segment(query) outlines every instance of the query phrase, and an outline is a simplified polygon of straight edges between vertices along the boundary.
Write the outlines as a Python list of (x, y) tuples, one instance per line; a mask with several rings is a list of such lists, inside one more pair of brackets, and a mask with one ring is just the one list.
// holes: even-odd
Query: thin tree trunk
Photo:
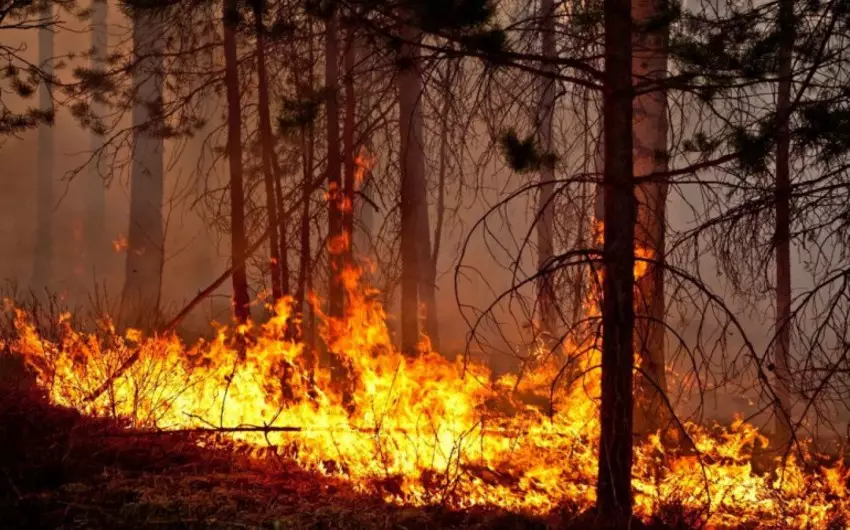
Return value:
[[(635, 431), (642, 438), (670, 426), (671, 414), (666, 401), (665, 347), (664, 250), (666, 223), (665, 211), (668, 186), (666, 182), (650, 182), (636, 186), (637, 216), (635, 244), (641, 256), (654, 262), (646, 263), (645, 273), (637, 280), (638, 296), (636, 302), (636, 337), (641, 369), (636, 379), (635, 400)], [(638, 176), (666, 172), (668, 167), (667, 154), (668, 121), (667, 116), (667, 95), (661, 84), (666, 78), (668, 55), (669, 26), (656, 23), (666, 6), (666, 0), (632, 0), (632, 18), (634, 22), (632, 69), (635, 82), (654, 89), (635, 97), (633, 103), (633, 153), (634, 174)], [(655, 27), (651, 31), (646, 29), (648, 25)]]
[(605, 37), (605, 81), (603, 91), (605, 169), (604, 174), (604, 202), (605, 216), (603, 258), (604, 268), (602, 318), (603, 336), (601, 362), (601, 402), (600, 411), (601, 431), (599, 453), (597, 493), (597, 514), (603, 526), (609, 528), (627, 528), (632, 515), (631, 474), (633, 451), (632, 433), (634, 356), (633, 351), (634, 312), (633, 301), (634, 261), (633, 247), (636, 213), (632, 169), (632, 108), (631, 41), (623, 36), (631, 33), (630, 0), (605, 0), (604, 5)]
[[(306, 307), (306, 295), (311, 287), (311, 260), (310, 205), (311, 188), (313, 180), (314, 156), (315, 143), (314, 124), (310, 123), (302, 125), (300, 132), (303, 177), (302, 192), (303, 207), (300, 225), (300, 250), (299, 267), (295, 299), (296, 311), (300, 314), (309, 309), (311, 315), (309, 319), (302, 318), (302, 322), (309, 323), (314, 322), (312, 308)], [(310, 37), (308, 43), (308, 63), (306, 87), (302, 87), (299, 82), (298, 92), (299, 98), (303, 98), (307, 93), (312, 96), (314, 88), (314, 44), (312, 36), (312, 24), (308, 22), (308, 33)], [(309, 352), (315, 351), (315, 345), (312, 339), (314, 335), (310, 324), (310, 331), (307, 335)], [(302, 326), (302, 336), (304, 331)]]
[(313, 178), (313, 167), (314, 137), (311, 125), (300, 133), (303, 157), (302, 164), (303, 178), (302, 187), (303, 191), (302, 198), (303, 206), (300, 227), (300, 256), (295, 303), (298, 312), (304, 311), (305, 306), (308, 280), (311, 264), (310, 217), (310, 198), (311, 192), (310, 188)]
[[(37, 197), (37, 229), (33, 276), (33, 284), (40, 289), (50, 285), (52, 278), (53, 244), (52, 240), (53, 222), (54, 136), (53, 126), (44, 122), (38, 126)], [(39, 93), (39, 109), (45, 112), (52, 110), (52, 85), (49, 78), (53, 73), (52, 58), (54, 54), (54, 46), (53, 27), (43, 27), (38, 30), (39, 64), (48, 78), (41, 85)], [(43, 24), (50, 24), (53, 17), (52, 2), (48, 2), (42, 16)]]
[[(423, 206), (424, 192), (424, 156), (422, 143), (421, 80), (419, 70), (419, 49), (415, 44), (422, 35), (409, 25), (403, 28), (401, 53), (403, 68), (399, 73), (398, 81), (399, 93), (399, 117), (401, 144), (401, 267), (401, 347), (404, 354), (415, 355), (419, 341), (419, 302), (424, 293), (420, 290), (424, 283), (423, 267), (424, 263), (422, 249), (425, 243), (419, 239), (422, 233), (419, 225), (428, 218), (423, 215), (423, 208), (427, 212), (427, 203)], [(430, 247), (427, 254), (430, 260)]]
[[(548, 161), (541, 166), (536, 225), (538, 253), (537, 260), (538, 270), (543, 270), (549, 263), (553, 256), (554, 248), (554, 221), (555, 211), (553, 202), (554, 196), (554, 165)], [(540, 149), (548, 155), (553, 149), (553, 122), (555, 103), (555, 63), (546, 60), (540, 67), (547, 75), (539, 77), (540, 86), (537, 122)], [(557, 320), (557, 305), (552, 279), (553, 274), (544, 274), (537, 279), (537, 295), (539, 304), (542, 334), (551, 339), (555, 331)], [(540, 11), (542, 46), (542, 55), (548, 59), (556, 57), (555, 36), (554, 0), (541, 0)]]
[(347, 266), (353, 265), (352, 245), (353, 241), (355, 176), (356, 170), (356, 159), (358, 155), (358, 150), (354, 143), (356, 110), (355, 88), (354, 84), (356, 53), (356, 39), (354, 29), (349, 27), (346, 32), (344, 59), (344, 93), (345, 111), (343, 125), (344, 185), (342, 215), (343, 231), (346, 243), (344, 259)]
[[(374, 215), (372, 170), (370, 166), (364, 173), (359, 189), (359, 193), (364, 199), (355, 202), (353, 215), (357, 222), (354, 228), (354, 239), (352, 243), (361, 256), (365, 256), (367, 252), (371, 250), (371, 234)], [(361, 67), (367, 74), (367, 86), (362, 90), (359, 98), (361, 109), (361, 133), (370, 130), (373, 110), (372, 106), (371, 87), (379, 85), (380, 79), (376, 68)], [(367, 39), (360, 39), (357, 46), (357, 62), (362, 65), (371, 56)], [(374, 157), (372, 143), (369, 135), (362, 138), (367, 157)], [(369, 270), (363, 270), (364, 280), (368, 282)]]
[[(436, 214), (434, 232), (433, 246), (426, 269), (425, 283), (433, 289), (436, 285), (436, 276), (445, 217), (445, 198), (449, 151), (449, 116), (451, 109), (451, 99), (452, 73), (453, 63), (447, 62), (445, 71), (440, 88), (442, 100), (442, 106), (440, 110), (439, 163), (438, 172)], [(431, 295), (430, 300), (428, 318), (432, 323), (428, 330), (429, 339), (433, 350), (440, 351), (439, 332), (436, 320), (436, 303), (435, 296)]]
[[(105, 202), (105, 191), (104, 178), (106, 172), (100, 161), (100, 156), (96, 156), (87, 184), (87, 200), (84, 230), (89, 271), (100, 268), (99, 272), (106, 277), (110, 277), (113, 254), (106, 233)], [(107, 26), (107, 13), (108, 9), (106, 0), (93, 0), (92, 5), (92, 65), (95, 70), (101, 71), (105, 70), (108, 41)], [(94, 153), (102, 150), (104, 141), (103, 135), (93, 132), (91, 138), (91, 148)], [(95, 99), (92, 103), (92, 114), (103, 119), (105, 108), (99, 100)]]
[(265, 30), (263, 22), (263, 6), (259, 1), (254, 3), (255, 32), (257, 60), (259, 129), (261, 147), (269, 231), (270, 265), (271, 288), (273, 301), (276, 302), (283, 296), (282, 281), (280, 270), (280, 248), (278, 238), (278, 220), (277, 209), (279, 197), (277, 178), (273, 171), (274, 157), (275, 157), (270, 118), (268, 84), (265, 61)]
[(775, 231), (776, 253), (776, 342), (774, 348), (775, 381), (776, 393), (774, 439), (780, 450), (787, 449), (791, 439), (792, 429), (790, 422), (790, 375), (788, 365), (790, 350), (791, 285), (790, 240), (790, 137), (789, 128), (791, 97), (793, 48), (795, 37), (793, 0), (780, 0), (779, 7), (780, 40), (779, 47), (779, 79), (777, 103), (777, 113), (779, 118), (776, 153), (776, 222)]
[(344, 293), (340, 275), (343, 257), (338, 246), (343, 236), (341, 201), (342, 186), (341, 175), (338, 86), (339, 78), (339, 51), (337, 13), (331, 13), (326, 22), (325, 47), (325, 85), (327, 92), (326, 116), (327, 120), (327, 166), (329, 221), (328, 243), (330, 268), (329, 273), (329, 305), (328, 314), (333, 317), (341, 317), (343, 313)]
[(139, 14), (133, 21), (134, 52), (140, 61), (133, 71), (133, 83), (136, 98), (132, 113), (133, 127), (133, 151), (130, 198), (130, 218), (124, 287), (122, 293), (120, 317), (125, 326), (150, 326), (156, 324), (158, 317), (164, 257), (163, 197), (164, 193), (164, 141), (159, 129), (161, 125), (161, 105), (163, 85), (162, 59), (159, 55), (160, 28), (157, 21)]
[[(291, 280), (290, 273), (288, 245), (289, 241), (287, 228), (288, 224), (287, 220), (278, 215), (279, 262), (281, 290), (283, 297), (290, 295), (290, 286)], [(276, 156), (273, 160), (274, 188), (275, 201), (279, 209), (284, 208), (283, 201), (282, 181), (283, 176), (280, 170)], [(275, 149), (272, 149), (273, 154)]]
[(243, 323), (249, 320), (250, 312), (245, 257), (245, 229), (241, 126), (241, 102), (238, 72), (236, 34), (237, 14), (238, 7), (235, 0), (226, 0), (224, 8), (224, 37), (223, 44), (225, 60), (225, 81), (227, 101), (227, 149), (230, 173), (231, 227), (231, 252), (234, 271), (232, 276), (234, 315), (237, 322)]
[(445, 202), (446, 181), (448, 170), (449, 144), (449, 117), (451, 109), (452, 63), (447, 62), (444, 76), (440, 88), (441, 92), (442, 104), (440, 111), (439, 163), (438, 172), (436, 215), (435, 222), (433, 247), (431, 257), (434, 274), (431, 280), (435, 283), (436, 267), (438, 262), (446, 211)]

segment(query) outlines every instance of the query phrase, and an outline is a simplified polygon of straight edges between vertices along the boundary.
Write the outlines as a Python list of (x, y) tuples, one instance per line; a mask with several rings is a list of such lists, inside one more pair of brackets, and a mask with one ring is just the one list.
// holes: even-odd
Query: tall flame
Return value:
[[(186, 345), (175, 335), (145, 337), (134, 329), (121, 336), (112, 328), (108, 341), (73, 329), (66, 314), (61, 320), (62, 339), (55, 343), (38, 336), (28, 313), (16, 311), (17, 338), (8, 346), (26, 359), (53, 402), (91, 414), (127, 417), (140, 429), (241, 428), (226, 434), (260, 452), (272, 450), (309, 469), (346, 478), (363, 491), (380, 491), (388, 501), (415, 505), (442, 502), (458, 508), (487, 505), (542, 514), (566, 505), (579, 511), (594, 506), (598, 440), (599, 348), (593, 337), (564, 345), (565, 351), (580, 358), (581, 383), (554, 389), (552, 413), (525, 403), (515, 396), (536, 392), (547, 396), (560, 365), (552, 358), (519, 379), (514, 373), (495, 379), (485, 366), (458, 358), (451, 361), (427, 348), (415, 359), (400, 354), (386, 326), (387, 316), (374, 290), (360, 284), (360, 271), (349, 267), (342, 275), (348, 302), (347, 317), (335, 320), (319, 312), (323, 343), (342, 360), (352, 381), (346, 395), (334, 383), (329, 368), (314, 365), (303, 344), (284, 339), (292, 314), (291, 299), (280, 300), (270, 321), (247, 327), (244, 357), (231, 344), (232, 331), (221, 327), (212, 341)], [(850, 514), (850, 501), (845, 490), (850, 475), (844, 466), (818, 467), (791, 457), (780, 476), (754, 472), (752, 452), (768, 442), (753, 426), (739, 420), (729, 427), (706, 428), (692, 423), (684, 424), (700, 456), (670, 454), (656, 435), (636, 449), (633, 476), (636, 513), (645, 520), (673, 505), (713, 528), (743, 525), (825, 528)], [(138, 361), (113, 381), (106, 392), (91, 401), (87, 398), (138, 351)], [(586, 310), (594, 313), (598, 305), (589, 298)]]

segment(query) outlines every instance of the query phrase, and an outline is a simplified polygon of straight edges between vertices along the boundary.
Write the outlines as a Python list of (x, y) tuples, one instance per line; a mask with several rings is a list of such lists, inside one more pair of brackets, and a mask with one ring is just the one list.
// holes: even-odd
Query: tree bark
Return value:
[(430, 260), (430, 248), (424, 166), (422, 111), (421, 107), (422, 85), (419, 60), (420, 51), (417, 45), (422, 33), (406, 24), (402, 29), (401, 68), (398, 79), (399, 93), (399, 118), (401, 142), (401, 259), (402, 263), (401, 284), (401, 347), (404, 354), (415, 355), (419, 341), (419, 305), (420, 299), (426, 307), (426, 333), (434, 333), (436, 329), (433, 285), (427, 285), (425, 266)]
[(356, 47), (356, 39), (354, 29), (350, 26), (346, 31), (344, 59), (344, 95), (345, 109), (343, 125), (344, 181), (342, 217), (343, 231), (346, 244), (344, 260), (346, 266), (353, 265), (352, 245), (353, 241), (355, 177), (356, 169), (356, 159), (358, 155), (358, 148), (355, 144), (356, 105), (354, 79), (355, 75)]
[(602, 316), (603, 337), (601, 367), (601, 431), (599, 453), (597, 493), (597, 516), (602, 527), (627, 529), (632, 513), (631, 476), (632, 460), (633, 369), (634, 365), (633, 343), (634, 317), (633, 297), (634, 265), (633, 248), (636, 212), (632, 160), (632, 109), (631, 40), (622, 36), (631, 34), (630, 0), (604, 0), (605, 50), (605, 76), (603, 95), (605, 168), (603, 181), (605, 216), (603, 258), (604, 270)]
[[(314, 336), (311, 324), (309, 332), (305, 334), (305, 325), (313, 321), (312, 314), (312, 308), (308, 308), (306, 303), (306, 295), (311, 288), (311, 245), (310, 214), (310, 198), (312, 194), (311, 184), (313, 180), (315, 142), (314, 127), (313, 122), (302, 125), (300, 132), (303, 180), (302, 187), (302, 213), (300, 223), (299, 243), (300, 245), (298, 274), (295, 299), (296, 312), (302, 314), (309, 310), (311, 315), (309, 319), (302, 317), (301, 339), (306, 339), (309, 352), (315, 351)], [(306, 86), (302, 86), (298, 80), (298, 96), (303, 99), (306, 94), (313, 95), (314, 85), (314, 43), (312, 35), (312, 24), (308, 22), (308, 62)]]
[[(670, 425), (671, 415), (666, 400), (665, 346), (664, 245), (666, 226), (665, 212), (668, 187), (666, 182), (643, 183), (636, 187), (637, 213), (635, 244), (640, 255), (655, 262), (646, 264), (646, 271), (637, 280), (636, 320), (637, 348), (642, 373), (635, 378), (635, 431), (642, 438)], [(635, 83), (653, 89), (633, 98), (633, 171), (636, 176), (667, 172), (667, 145), (668, 126), (666, 90), (661, 85), (666, 78), (668, 55), (669, 25), (660, 26), (657, 22), (667, 8), (667, 0), (632, 0), (633, 38), (632, 72)], [(651, 31), (646, 29), (647, 24), (656, 27)]]
[(134, 52), (139, 61), (133, 72), (133, 83), (136, 99), (132, 109), (133, 131), (133, 150), (130, 201), (130, 218), (124, 287), (122, 293), (120, 319), (124, 326), (148, 327), (156, 324), (158, 317), (164, 257), (163, 195), (164, 191), (164, 142), (160, 129), (162, 125), (161, 109), (163, 84), (162, 59), (160, 52), (161, 29), (157, 21), (145, 15), (137, 15), (133, 22), (133, 34)]
[(338, 96), (339, 70), (339, 48), (337, 14), (331, 13), (326, 22), (325, 47), (325, 85), (327, 93), (326, 113), (327, 123), (327, 166), (329, 221), (328, 243), (329, 247), (329, 305), (328, 314), (333, 317), (343, 316), (344, 292), (340, 276), (344, 256), (337, 247), (343, 237), (341, 201), (342, 187), (339, 120), (340, 114)]
[[(87, 195), (84, 230), (89, 271), (97, 270), (106, 277), (110, 276), (114, 256), (106, 233), (105, 194), (104, 178), (108, 173), (100, 162), (100, 157), (96, 156), (86, 187)], [(108, 41), (107, 24), (107, 0), (92, 0), (92, 67), (99, 71), (105, 71)], [(96, 153), (102, 150), (104, 142), (103, 135), (93, 132), (91, 136), (91, 150)], [(92, 104), (92, 113), (99, 118), (104, 118), (105, 107), (96, 97)]]
[[(54, 202), (53, 191), (54, 169), (54, 132), (51, 124), (41, 123), (38, 128), (37, 193), (37, 223), (36, 244), (34, 256), (33, 285), (39, 289), (49, 286), (52, 280), (53, 244), (53, 212)], [(52, 99), (52, 83), (48, 80), (53, 73), (52, 58), (54, 54), (53, 26), (38, 29), (38, 63), (48, 78), (42, 83), (39, 93), (39, 109), (46, 112), (53, 108)], [(43, 24), (50, 24), (53, 16), (52, 2), (48, 2), (42, 14)]]
[[(365, 170), (358, 192), (362, 199), (355, 201), (353, 216), (357, 225), (353, 227), (354, 233), (353, 246), (361, 256), (366, 256), (371, 250), (371, 234), (375, 210), (373, 200), (373, 184), (371, 162), (370, 167)], [(360, 38), (357, 47), (357, 61), (366, 77), (367, 88), (362, 90), (359, 98), (361, 110), (361, 132), (369, 131), (372, 126), (373, 100), (370, 88), (379, 84), (381, 74), (377, 72), (377, 68), (364, 66), (364, 62), (372, 60), (368, 39)], [(368, 134), (364, 134), (362, 141), (368, 158), (374, 156), (372, 141)], [(369, 270), (363, 270), (364, 280), (368, 282)]]
[(227, 102), (227, 149), (230, 173), (231, 227), (231, 253), (234, 270), (232, 277), (234, 316), (238, 323), (244, 323), (250, 318), (250, 312), (245, 257), (245, 229), (241, 126), (242, 128), (241, 108), (236, 37), (235, 35), (238, 18), (238, 6), (236, 0), (225, 0), (224, 11), (224, 36), (223, 45), (225, 60), (225, 82)]
[(275, 156), (270, 118), (268, 84), (265, 61), (265, 30), (263, 22), (263, 7), (261, 1), (255, 1), (253, 5), (254, 11), (257, 61), (259, 132), (262, 154), (262, 165), (263, 169), (269, 232), (270, 264), (270, 279), (273, 302), (278, 301), (283, 295), (281, 268), (281, 250), (278, 239), (278, 220), (277, 209), (279, 197), (279, 180), (273, 169), (274, 160)]
[[(553, 202), (554, 196), (554, 165), (547, 160), (541, 167), (539, 175), (540, 184), (538, 197), (536, 231), (537, 229), (537, 262), (538, 270), (543, 270), (549, 263), (553, 256), (554, 248), (554, 222), (555, 210)], [(546, 73), (539, 77), (539, 99), (537, 113), (538, 136), (539, 146), (543, 153), (548, 154), (553, 151), (553, 121), (555, 105), (555, 64), (550, 60), (544, 62), (540, 68)], [(541, 321), (540, 330), (547, 341), (552, 339), (557, 323), (557, 304), (551, 274), (542, 274), (537, 281), (537, 295)], [(555, 17), (553, 0), (541, 0), (540, 11), (542, 56), (552, 60), (556, 56), (555, 37)]]
[(776, 255), (776, 340), (774, 348), (774, 378), (776, 390), (774, 440), (778, 448), (783, 451), (788, 448), (791, 440), (792, 428), (790, 421), (790, 374), (788, 364), (790, 352), (791, 282), (790, 241), (790, 137), (789, 127), (791, 100), (793, 46), (795, 37), (793, 0), (780, 0), (779, 9), (780, 40), (779, 47), (779, 76), (777, 106), (778, 119), (776, 155), (776, 220), (775, 233)]

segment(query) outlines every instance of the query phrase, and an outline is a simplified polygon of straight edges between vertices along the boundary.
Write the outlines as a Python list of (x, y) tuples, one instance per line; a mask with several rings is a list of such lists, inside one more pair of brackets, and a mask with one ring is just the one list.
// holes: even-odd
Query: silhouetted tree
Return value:
[(133, 100), (132, 106), (133, 138), (129, 223), (124, 284), (121, 297), (120, 321), (126, 326), (149, 326), (158, 320), (164, 256), (165, 238), (163, 216), (164, 172), (164, 131), (162, 113), (163, 84), (165, 74), (162, 70), (162, 30), (156, 14), (142, 9), (133, 11), (133, 50), (135, 61), (132, 68)]

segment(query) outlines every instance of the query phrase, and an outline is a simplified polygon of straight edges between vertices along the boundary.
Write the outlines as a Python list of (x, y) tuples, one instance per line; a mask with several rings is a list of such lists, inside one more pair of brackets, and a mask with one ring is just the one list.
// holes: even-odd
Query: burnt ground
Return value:
[(291, 463), (250, 459), (237, 447), (189, 433), (142, 437), (115, 421), (85, 417), (75, 411), (50, 405), (36, 390), (6, 387), (0, 389), (0, 526), (5, 529), (69, 529), (180, 528), (359, 529), (493, 528), (506, 529), (547, 528), (546, 521), (486, 510), (460, 512), (438, 508), (407, 508), (386, 504), (377, 496), (354, 492), (345, 482), (300, 470)]
[[(577, 529), (592, 528), (594, 517), (589, 513), (579, 515), (566, 509), (543, 519), (485, 509), (453, 510), (438, 506), (418, 508), (387, 504), (376, 494), (357, 493), (344, 481), (301, 470), (291, 462), (268, 458), (251, 458), (237, 446), (196, 433), (167, 433), (153, 436), (136, 432), (114, 420), (81, 416), (77, 411), (52, 405), (30, 385), (13, 383), (0, 381), (0, 528), (4, 529), (295, 529), (420, 530), (446, 528), (517, 530), (557, 528)], [(688, 526), (655, 524), (651, 530), (673, 528), (685, 530)], [(629, 527), (636, 530), (649, 529), (636, 522)]]

